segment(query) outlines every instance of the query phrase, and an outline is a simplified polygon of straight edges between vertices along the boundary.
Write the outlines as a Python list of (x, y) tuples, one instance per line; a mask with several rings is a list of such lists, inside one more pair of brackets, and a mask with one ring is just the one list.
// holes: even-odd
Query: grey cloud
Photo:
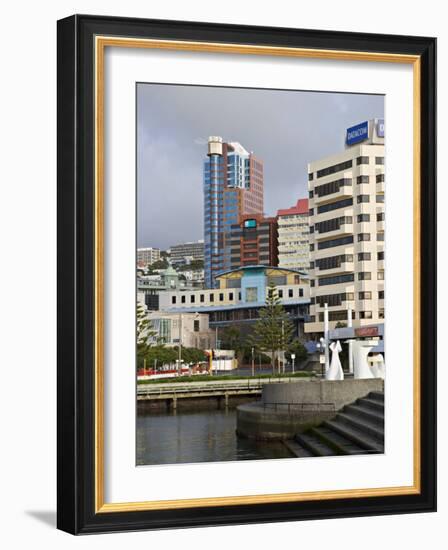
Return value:
[(307, 162), (340, 152), (344, 146), (344, 133), (346, 128), (363, 120), (384, 116), (384, 96), (309, 92), (144, 84), (139, 84), (137, 94), (138, 246), (156, 246), (165, 248), (178, 242), (202, 238), (202, 215), (203, 209), (202, 186), (202, 170), (208, 135), (221, 135), (225, 141), (239, 141), (247, 149), (263, 160), (265, 175), (265, 212), (274, 215), (278, 209), (293, 205), (298, 198), (307, 196)]

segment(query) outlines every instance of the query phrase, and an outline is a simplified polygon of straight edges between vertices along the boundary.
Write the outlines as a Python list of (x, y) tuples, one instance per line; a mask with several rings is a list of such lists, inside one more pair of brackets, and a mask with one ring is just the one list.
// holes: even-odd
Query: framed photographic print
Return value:
[(436, 378), (435, 39), (429, 38), (75, 15), (58, 22), (58, 528), (74, 534), (435, 511), (436, 505)]

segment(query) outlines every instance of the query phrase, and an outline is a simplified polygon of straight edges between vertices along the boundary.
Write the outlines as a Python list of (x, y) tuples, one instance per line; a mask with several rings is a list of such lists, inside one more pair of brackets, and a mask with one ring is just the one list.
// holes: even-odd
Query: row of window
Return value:
[[(326, 303), (330, 307), (338, 306), (347, 301), (354, 301), (354, 293), (337, 293), (339, 294), (323, 295), (311, 298), (311, 304), (316, 304), (323, 308)], [(358, 293), (358, 300), (372, 300), (372, 291), (363, 291)], [(378, 299), (384, 299), (384, 290), (380, 290), (378, 293)]]
[[(321, 214), (327, 212), (342, 208), (348, 207), (353, 205), (353, 198), (348, 198), (320, 206), (317, 209), (317, 213)], [(310, 215), (313, 215), (314, 209), (310, 209)]]
[[(314, 227), (319, 233), (323, 233), (338, 230), (342, 225), (349, 224), (353, 224), (353, 218), (350, 216), (343, 216), (341, 217), (335, 218), (328, 220), (316, 223)], [(312, 228), (310, 225), (310, 234)]]
[[(333, 312), (329, 312), (329, 321), (347, 321), (347, 313), (346, 309), (341, 311)], [(359, 311), (359, 319), (372, 319), (373, 315), (372, 311)], [(380, 308), (378, 311), (378, 316), (380, 319), (384, 319), (384, 308)], [(314, 316), (309, 316), (308, 321), (312, 323), (316, 322), (316, 316), (312, 315)], [(324, 322), (324, 313), (319, 313), (319, 322)], [(356, 319), (356, 315), (354, 311), (352, 311), (352, 319)]]
[[(294, 298), (294, 289), (291, 288), (287, 289), (277, 289), (277, 294), (279, 298)], [(209, 302), (212, 303), (215, 301), (215, 296), (217, 296), (219, 302), (224, 302), (225, 298), (225, 293), (220, 293), (217, 295), (213, 293), (209, 293)], [(247, 291), (254, 291), (255, 299), (251, 299), (245, 298), (249, 301), (256, 301), (258, 295), (257, 288), (248, 288)], [(180, 295), (180, 304), (187, 304), (187, 295)], [(189, 303), (193, 304), (196, 303), (196, 294), (191, 294), (189, 298)], [(171, 304), (175, 306), (178, 302), (178, 296), (174, 295), (171, 298)], [(297, 293), (298, 297), (304, 297), (304, 288), (299, 288)], [(205, 303), (205, 294), (199, 294), (199, 303)], [(227, 299), (229, 301), (233, 301), (234, 297), (234, 293), (229, 291)], [(238, 292), (238, 300), (241, 301), (241, 292)]]
[(352, 180), (348, 178), (343, 178), (338, 180), (337, 180), (315, 187), (314, 191), (318, 197), (320, 197), (339, 192), (340, 189), (345, 186), (352, 186)]
[[(316, 260), (315, 263), (316, 268), (320, 270), (325, 270), (332, 269), (340, 267), (342, 263), (353, 262), (353, 255), (349, 254), (342, 254), (344, 255), (339, 255), (331, 257), (324, 258)], [(312, 268), (315, 266), (313, 265), (310, 267)], [(315, 264), (312, 261), (311, 264)]]

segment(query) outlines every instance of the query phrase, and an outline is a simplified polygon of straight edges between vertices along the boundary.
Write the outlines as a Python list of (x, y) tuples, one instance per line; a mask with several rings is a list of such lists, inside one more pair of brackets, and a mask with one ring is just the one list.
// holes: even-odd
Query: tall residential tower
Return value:
[(249, 214), (263, 214), (264, 201), (263, 164), (253, 154), (246, 151), (242, 145), (236, 142), (223, 142), (222, 138), (217, 136), (211, 136), (208, 142), (208, 153), (204, 165), (204, 253), (205, 285), (209, 288), (214, 288), (216, 274), (231, 269), (231, 245), (230, 240), (231, 226), (240, 222), (240, 217)]

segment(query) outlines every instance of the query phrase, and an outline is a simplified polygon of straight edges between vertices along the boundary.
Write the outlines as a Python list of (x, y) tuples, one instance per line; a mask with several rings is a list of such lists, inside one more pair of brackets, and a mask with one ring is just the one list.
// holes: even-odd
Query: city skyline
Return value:
[(275, 215), (278, 209), (291, 207), (301, 198), (307, 198), (307, 164), (317, 159), (344, 151), (344, 129), (363, 120), (384, 117), (384, 97), (375, 95), (208, 87), (195, 86), (138, 84), (137, 92), (137, 247), (151, 246), (164, 249), (176, 243), (203, 239), (203, 164), (207, 151), (207, 140), (210, 135), (221, 135), (225, 141), (237, 141), (263, 161), (264, 165), (265, 212), (267, 216)]

